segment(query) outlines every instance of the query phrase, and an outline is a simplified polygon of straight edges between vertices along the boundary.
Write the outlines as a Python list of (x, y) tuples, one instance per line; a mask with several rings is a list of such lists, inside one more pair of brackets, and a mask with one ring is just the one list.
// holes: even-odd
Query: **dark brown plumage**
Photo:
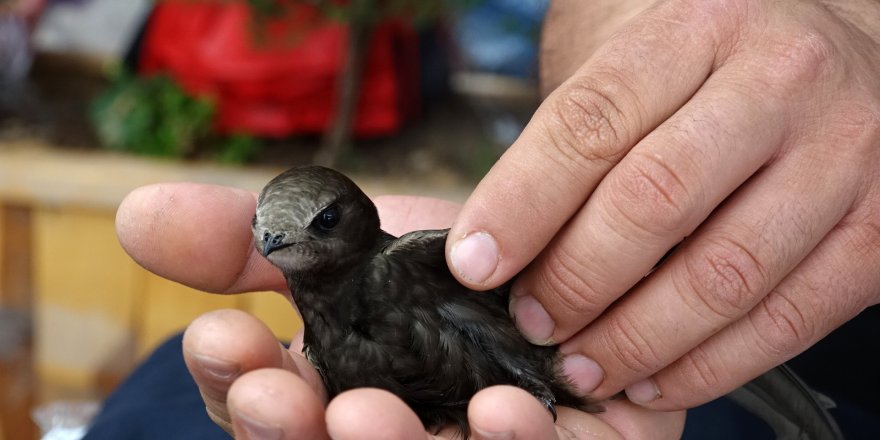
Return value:
[(396, 238), (381, 230), (375, 206), (350, 179), (328, 168), (310, 166), (291, 169), (270, 181), (261, 193), (253, 223), (254, 243), (258, 250), (284, 273), (305, 325), (305, 354), (322, 376), (331, 397), (349, 388), (376, 387), (391, 391), (413, 408), (427, 427), (438, 427), (455, 422), (467, 436), (466, 408), (471, 395), (490, 385), (509, 384), (526, 389), (542, 402), (555, 417), (555, 404), (595, 411), (602, 410), (597, 404), (575, 393), (559, 371), (559, 355), (556, 348), (531, 345), (518, 332), (508, 314), (508, 285), (489, 292), (474, 292), (460, 285), (449, 271), (443, 254), (447, 230), (416, 231)]

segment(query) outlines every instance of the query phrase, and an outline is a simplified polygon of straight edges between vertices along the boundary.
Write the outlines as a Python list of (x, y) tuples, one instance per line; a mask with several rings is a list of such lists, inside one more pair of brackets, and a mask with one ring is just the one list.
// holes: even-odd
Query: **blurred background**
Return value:
[(114, 232), (115, 209), (126, 193), (139, 186), (162, 181), (199, 181), (257, 190), (274, 175), (291, 165), (317, 163), (333, 166), (352, 176), (369, 194), (410, 193), (461, 201), (521, 130), (538, 103), (536, 76), (537, 39), (547, 0), (0, 0), (0, 440), (37, 438), (50, 427), (65, 415), (86, 417), (154, 347), (205, 311), (227, 307), (242, 308), (266, 320), (281, 339), (288, 339), (299, 326), (293, 311), (278, 294), (263, 292), (233, 296), (208, 295), (159, 278), (141, 269), (121, 250)]

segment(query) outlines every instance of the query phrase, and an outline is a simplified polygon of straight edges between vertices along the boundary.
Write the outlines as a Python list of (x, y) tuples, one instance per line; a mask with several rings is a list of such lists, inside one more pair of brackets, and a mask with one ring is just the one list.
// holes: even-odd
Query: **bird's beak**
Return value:
[(264, 240), (262, 250), (262, 254), (264, 257), (268, 257), (268, 255), (277, 250), (283, 248), (290, 246), (293, 243), (286, 243), (283, 239), (283, 235), (279, 234), (274, 234), (268, 239)]
[(262, 256), (266, 257), (274, 250), (276, 249), (272, 247), (272, 245), (271, 240), (266, 240), (263, 245), (262, 252)]

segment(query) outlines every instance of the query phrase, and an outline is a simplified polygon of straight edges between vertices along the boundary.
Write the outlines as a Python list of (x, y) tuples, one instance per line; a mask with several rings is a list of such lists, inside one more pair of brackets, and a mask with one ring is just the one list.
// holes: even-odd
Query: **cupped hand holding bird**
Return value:
[[(452, 437), (455, 429), (427, 433), (414, 412), (392, 394), (374, 389), (357, 389), (342, 394), (327, 405), (326, 392), (318, 374), (300, 353), (301, 342), (294, 341), (290, 349), (284, 348), (258, 319), (239, 311), (221, 310), (199, 317), (187, 331), (184, 341), (184, 357), (201, 391), (210, 418), (238, 438), (349, 438), (368, 439)], [(131, 193), (120, 206), (117, 218), (117, 231), (122, 245), (135, 260), (158, 275), (203, 290), (225, 294), (257, 290), (286, 290), (282, 274), (256, 252), (248, 226), (256, 206), (256, 195), (247, 191), (208, 185), (177, 183), (147, 186)], [(474, 397), (467, 412), (475, 438), (558, 438), (678, 438), (683, 425), (684, 412), (659, 413), (640, 408), (622, 399), (607, 402), (605, 414), (589, 414), (561, 407), (555, 426), (544, 407), (523, 390), (506, 386), (485, 389)], [(448, 227), (460, 207), (455, 204), (434, 199), (411, 197), (381, 197), (376, 200), (384, 229), (394, 235), (413, 230)]]

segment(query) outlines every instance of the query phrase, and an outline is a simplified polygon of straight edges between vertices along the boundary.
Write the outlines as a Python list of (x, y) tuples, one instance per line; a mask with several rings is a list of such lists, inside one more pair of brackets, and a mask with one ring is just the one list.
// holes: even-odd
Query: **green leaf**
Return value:
[(190, 97), (169, 76), (159, 75), (147, 77), (138, 77), (121, 71), (113, 79), (107, 91), (95, 100), (91, 108), (91, 117), (100, 141), (107, 148), (132, 152), (151, 156), (182, 157), (193, 154), (196, 150), (196, 145), (210, 134), (212, 121), (216, 110), (215, 106), (209, 99)]
[(261, 147), (259, 141), (252, 136), (245, 134), (235, 134), (219, 141), (217, 145), (217, 152), (214, 157), (218, 162), (228, 164), (241, 164), (246, 162), (252, 158)]

